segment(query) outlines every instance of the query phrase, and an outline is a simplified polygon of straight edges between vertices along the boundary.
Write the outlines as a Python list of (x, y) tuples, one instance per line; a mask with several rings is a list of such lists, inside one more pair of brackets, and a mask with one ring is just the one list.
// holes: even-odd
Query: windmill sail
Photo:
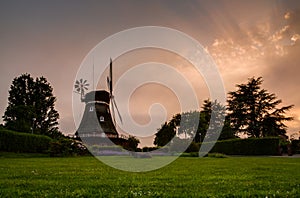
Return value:
[(111, 108), (113, 120), (115, 125), (116, 125), (115, 116), (115, 109), (116, 109), (118, 116), (122, 124), (122, 118), (116, 103), (114, 98), (113, 91), (113, 72), (112, 63), (112, 59), (110, 59), (109, 76), (108, 78), (107, 76), (107, 82), (110, 94), (111, 104)]

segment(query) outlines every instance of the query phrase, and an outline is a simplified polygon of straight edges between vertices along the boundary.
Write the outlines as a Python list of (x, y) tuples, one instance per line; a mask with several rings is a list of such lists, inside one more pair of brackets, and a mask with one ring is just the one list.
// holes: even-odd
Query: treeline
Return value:
[[(286, 116), (286, 112), (291, 109), (294, 105), (280, 106), (283, 100), (277, 99), (276, 94), (270, 93), (265, 89), (261, 88), (263, 82), (262, 77), (255, 78), (249, 78), (247, 83), (237, 85), (237, 90), (228, 93), (227, 106), (223, 105), (216, 101), (204, 100), (201, 111), (186, 112), (174, 115), (171, 120), (163, 124), (156, 134), (155, 134), (154, 145), (161, 147), (168, 144), (176, 136), (186, 139), (193, 138), (193, 143), (199, 143), (220, 140), (226, 140), (239, 138), (240, 135), (250, 138), (280, 137), (286, 140), (287, 139), (286, 132), (287, 127), (284, 123), (293, 119), (292, 117)], [(236, 147), (231, 145), (230, 148), (235, 148), (235, 154), (238, 154), (237, 147), (243, 148), (243, 143), (247, 143), (248, 140), (242, 140), (245, 141)], [(226, 143), (219, 143), (213, 148), (217, 149), (220, 144), (230, 146)], [(241, 141), (234, 141), (230, 142), (234, 145)], [(267, 147), (262, 147), (259, 149), (267, 150)], [(252, 138), (249, 142), (256, 142)], [(227, 146), (222, 146), (223, 151)], [(260, 141), (262, 145), (265, 141)], [(255, 147), (252, 143), (251, 145)]]

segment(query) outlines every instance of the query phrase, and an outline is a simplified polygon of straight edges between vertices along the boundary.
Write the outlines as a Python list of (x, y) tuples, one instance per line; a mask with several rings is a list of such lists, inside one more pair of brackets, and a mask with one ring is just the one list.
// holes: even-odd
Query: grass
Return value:
[(51, 158), (35, 156), (30, 158), (19, 156), (15, 158), (2, 156), (0, 159), (0, 197), (202, 197), (296, 197), (300, 195), (300, 158), (251, 157), (203, 158), (191, 158), (189, 157), (179, 158), (168, 166), (154, 171), (142, 173), (134, 173), (126, 172), (114, 169), (105, 165), (93, 157)]

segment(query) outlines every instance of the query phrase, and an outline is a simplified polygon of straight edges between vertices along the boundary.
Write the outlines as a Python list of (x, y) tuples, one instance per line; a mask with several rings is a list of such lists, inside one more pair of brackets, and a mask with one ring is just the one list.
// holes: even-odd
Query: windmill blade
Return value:
[(110, 64), (109, 79), (109, 84), (110, 94), (112, 97), (113, 88), (112, 81), (113, 83), (112, 72), (112, 60), (110, 57)]
[(83, 79), (80, 79), (80, 83), (84, 82), (83, 81)]
[(112, 103), (113, 101), (112, 107), (115, 106), (120, 120), (122, 125), (123, 123), (122, 118), (116, 103), (115, 99), (112, 97)]
[[(112, 115), (114, 126), (116, 126), (115, 113), (114, 109), (114, 105), (111, 106), (112, 111)], [(111, 102), (112, 104), (112, 100), (111, 98)]]
[(107, 79), (107, 88), (110, 89), (110, 81), (108, 76)]
[(77, 79), (76, 81), (76, 85), (79, 85), (79, 81)]

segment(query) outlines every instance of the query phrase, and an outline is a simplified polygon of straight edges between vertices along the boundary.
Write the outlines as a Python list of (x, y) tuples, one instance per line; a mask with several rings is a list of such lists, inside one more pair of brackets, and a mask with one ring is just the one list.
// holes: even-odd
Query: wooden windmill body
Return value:
[[(85, 108), (83, 116), (80, 124), (78, 129), (78, 133), (80, 137), (86, 144), (93, 145), (111, 145), (116, 142), (120, 142), (119, 134), (116, 129), (115, 122), (114, 107), (116, 109), (120, 117), (120, 114), (117, 107), (113, 97), (112, 82), (112, 60), (110, 63), (110, 75), (107, 79), (108, 84), (109, 88), (109, 92), (105, 90), (97, 90), (91, 91), (86, 94), (81, 94), (81, 101), (85, 103)], [(83, 86), (76, 86), (79, 87)]]

